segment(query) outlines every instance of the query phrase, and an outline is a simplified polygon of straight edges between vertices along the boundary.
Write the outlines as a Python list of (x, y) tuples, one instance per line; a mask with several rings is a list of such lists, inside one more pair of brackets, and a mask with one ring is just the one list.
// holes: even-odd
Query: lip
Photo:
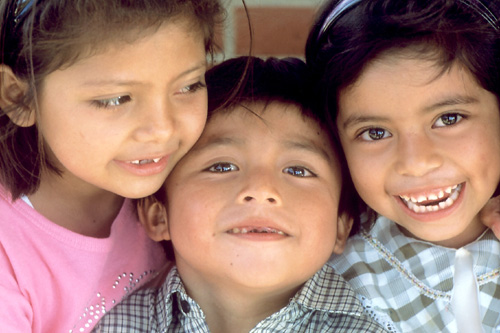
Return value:
[(289, 234), (283, 227), (277, 225), (276, 223), (269, 219), (261, 218), (250, 218), (240, 222), (226, 230), (227, 235), (241, 239), (245, 239), (255, 241), (272, 241), (285, 239), (291, 236)]
[[(458, 191), (458, 196), (454, 199), (452, 204), (446, 207), (441, 207), (436, 211), (415, 212), (414, 210), (409, 208), (407, 202), (401, 197), (409, 197), (409, 195), (399, 195), (395, 196), (397, 203), (401, 206), (405, 213), (414, 219), (423, 222), (430, 222), (441, 219), (447, 217), (453, 213), (459, 208), (463, 201), (464, 196), (466, 191), (466, 182), (462, 183), (459, 183), (457, 187), (452, 190)], [(431, 191), (427, 191), (430, 193), (435, 193), (436, 189)], [(417, 195), (413, 196), (417, 198)], [(426, 193), (422, 191), (421, 193)], [(453, 192), (450, 194), (453, 195)]]
[(156, 175), (162, 173), (165, 169), (168, 163), (170, 155), (156, 156), (124, 161), (116, 160), (115, 161), (116, 164), (130, 173), (140, 177)]

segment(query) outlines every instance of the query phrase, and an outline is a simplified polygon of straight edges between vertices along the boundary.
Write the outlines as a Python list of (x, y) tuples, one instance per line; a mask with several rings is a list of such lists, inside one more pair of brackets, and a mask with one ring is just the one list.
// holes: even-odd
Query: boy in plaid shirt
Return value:
[[(384, 332), (381, 328), (363, 313), (363, 308), (346, 282), (325, 264), (332, 253), (341, 253), (352, 226), (352, 202), (346, 190), (341, 198), (342, 181), (341, 168), (334, 141), (330, 139), (320, 124), (320, 120), (309, 107), (305, 64), (297, 59), (262, 59), (242, 57), (225, 62), (206, 73), (209, 92), (209, 119), (202, 136), (190, 152), (179, 162), (166, 182), (165, 188), (139, 205), (139, 216), (150, 237), (158, 241), (171, 240), (176, 265), (165, 277), (157, 279), (158, 285), (137, 292), (122, 302), (103, 318), (95, 331), (101, 332), (337, 332)], [(225, 103), (243, 76), (248, 63), (248, 75), (239, 92)]]

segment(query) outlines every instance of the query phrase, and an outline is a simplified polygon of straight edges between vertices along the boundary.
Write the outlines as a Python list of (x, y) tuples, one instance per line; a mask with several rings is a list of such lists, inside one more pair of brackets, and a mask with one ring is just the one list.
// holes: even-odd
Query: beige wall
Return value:
[[(246, 0), (247, 5), (251, 19), (253, 31), (253, 54), (264, 57), (271, 56), (296, 56), (303, 57), (305, 43), (310, 27), (314, 20), (315, 15), (324, 0)], [(241, 0), (223, 0), (229, 13), (225, 23), (225, 29), (222, 35), (222, 45), (226, 59), (236, 56), (248, 54), (249, 46), (249, 37), (248, 24)]]

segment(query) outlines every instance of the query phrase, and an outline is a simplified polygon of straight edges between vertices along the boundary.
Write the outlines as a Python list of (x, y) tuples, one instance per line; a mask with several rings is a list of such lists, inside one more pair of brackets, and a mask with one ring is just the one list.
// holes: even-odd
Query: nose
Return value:
[(432, 140), (427, 133), (408, 133), (410, 134), (400, 135), (398, 139), (396, 170), (398, 174), (406, 176), (418, 177), (423, 176), (437, 169), (442, 165), (443, 161), (442, 155), (440, 153), (438, 144)]
[(173, 134), (175, 126), (174, 108), (165, 101), (159, 101), (155, 103), (149, 103), (149, 105), (145, 105), (137, 111), (136, 117), (132, 120), (136, 122), (135, 139), (140, 142), (160, 142), (167, 141)]
[(244, 176), (245, 180), (243, 181), (242, 188), (238, 195), (237, 201), (241, 204), (263, 204), (275, 206), (278, 206), (282, 204), (282, 199), (278, 187), (278, 180), (271, 170), (264, 168), (258, 168), (260, 169), (249, 172)]

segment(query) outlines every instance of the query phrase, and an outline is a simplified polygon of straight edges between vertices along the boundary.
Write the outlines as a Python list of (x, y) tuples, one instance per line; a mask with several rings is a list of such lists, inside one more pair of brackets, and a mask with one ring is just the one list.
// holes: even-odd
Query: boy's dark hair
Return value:
[[(355, 220), (350, 234), (356, 233), (359, 229), (358, 197), (353, 185), (343, 156), (339, 156), (341, 151), (339, 141), (328, 132), (323, 118), (324, 114), (313, 106), (309, 71), (305, 63), (300, 59), (291, 57), (280, 59), (271, 57), (265, 60), (260, 58), (244, 56), (230, 59), (206, 72), (209, 105), (208, 110), (208, 117), (219, 112), (229, 112), (237, 106), (261, 102), (267, 105), (272, 102), (280, 102), (299, 106), (303, 116), (315, 120), (322, 129), (326, 131), (330, 139), (331, 145), (339, 159), (339, 163), (341, 168), (342, 182), (341, 196), (339, 204), (339, 214), (346, 213)], [(239, 89), (235, 93), (233, 89), (239, 85)]]
[(0, 36), (1, 64), (8, 66), (18, 78), (28, 84), (28, 91), (16, 104), (6, 109), (0, 109), (0, 182), (10, 191), (13, 201), (24, 194), (34, 193), (38, 189), (42, 167), (58, 172), (44, 157), (43, 138), (39, 137), (36, 126), (20, 127), (14, 124), (9, 117), (18, 117), (28, 112), (37, 112), (36, 92), (48, 74), (64, 66), (69, 66), (78, 60), (104, 50), (111, 43), (116, 41), (131, 42), (156, 30), (162, 23), (182, 21), (188, 23), (194, 32), (200, 32), (204, 37), (206, 52), (212, 56), (216, 48), (214, 41), (216, 24), (224, 18), (225, 13), (220, 0), (94, 0), (1, 0), (0, 5)]
[(324, 23), (332, 18), (332, 12), (339, 4), (341, 0), (331, 0), (324, 7), (310, 33), (306, 47), (306, 62), (311, 71), (316, 97), (317, 107), (325, 113), (325, 117), (331, 132), (337, 137), (336, 119), (338, 114), (337, 98), (340, 91), (354, 83), (359, 77), (367, 64), (385, 53), (406, 50), (416, 58), (434, 61), (444, 73), (456, 62), (466, 67), (483, 88), (500, 97), (500, 47), (499, 30), (500, 1), (496, 0), (473, 1), (469, 0), (370, 0), (352, 1), (329, 25)]

